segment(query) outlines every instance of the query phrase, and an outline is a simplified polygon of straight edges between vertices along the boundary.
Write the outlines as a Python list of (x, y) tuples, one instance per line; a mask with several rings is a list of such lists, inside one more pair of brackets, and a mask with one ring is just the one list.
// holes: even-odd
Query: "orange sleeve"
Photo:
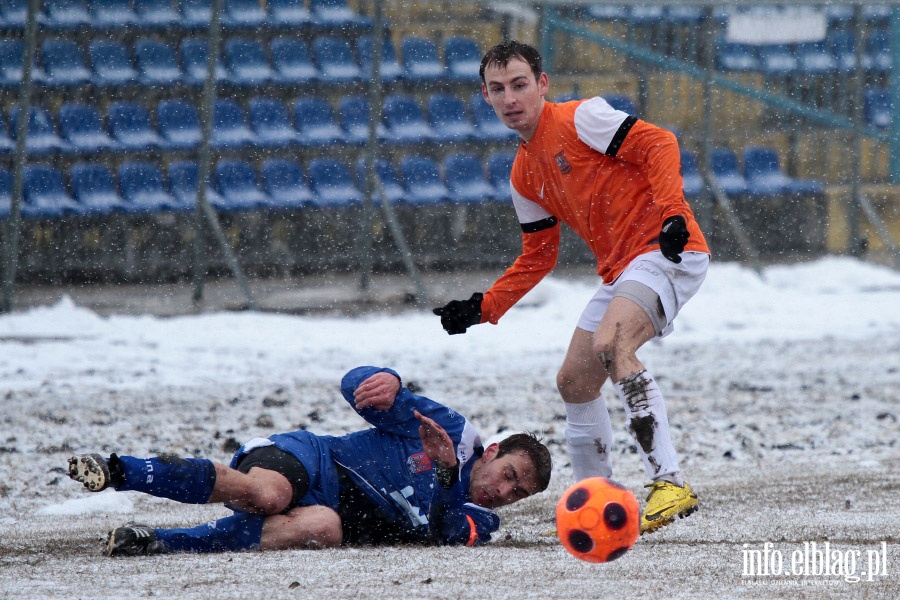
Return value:
[(485, 293), (481, 304), (482, 314), (482, 323), (489, 322), (495, 325), (505, 313), (529, 291), (539, 283), (556, 265), (558, 259), (560, 236), (560, 226), (558, 222), (551, 227), (530, 233), (522, 233), (522, 251), (513, 264)]
[(660, 225), (669, 217), (677, 215), (687, 216), (685, 212), (690, 210), (684, 198), (679, 146), (675, 135), (669, 131), (641, 120), (637, 120), (628, 133), (615, 156), (618, 159), (641, 165), (646, 169), (654, 200), (662, 209)]

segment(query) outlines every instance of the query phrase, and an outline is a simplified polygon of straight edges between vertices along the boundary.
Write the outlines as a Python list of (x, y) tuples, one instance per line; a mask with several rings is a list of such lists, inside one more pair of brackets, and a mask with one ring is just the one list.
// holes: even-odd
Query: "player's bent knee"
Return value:
[(285, 510), (290, 505), (293, 495), (293, 489), (288, 479), (279, 473), (261, 469), (251, 469), (250, 477), (252, 482), (249, 486), (245, 510), (267, 515), (277, 514)]
[(289, 485), (286, 494), (284, 490), (254, 490), (253, 495), (249, 498), (249, 503), (256, 513), (268, 515), (277, 514), (283, 511), (289, 506), (291, 499), (291, 490)]

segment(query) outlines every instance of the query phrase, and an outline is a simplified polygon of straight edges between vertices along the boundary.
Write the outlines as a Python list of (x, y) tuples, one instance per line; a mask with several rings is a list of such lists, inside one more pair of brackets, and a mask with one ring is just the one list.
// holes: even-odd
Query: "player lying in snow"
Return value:
[(253, 439), (239, 449), (228, 466), (205, 459), (188, 459), (166, 456), (145, 459), (126, 456), (87, 454), (69, 458), (69, 476), (93, 492), (112, 487), (119, 491), (133, 490), (186, 503), (225, 503), (235, 514), (192, 528), (158, 529), (132, 524), (117, 528), (108, 534), (107, 551), (110, 556), (189, 552), (210, 552), (325, 547), (349, 544), (406, 543), (412, 542), (474, 545), (487, 542), (501, 521), (492, 510), (546, 490), (551, 474), (550, 451), (531, 434), (519, 433), (482, 449), (480, 436), (468, 420), (451, 409), (402, 387), (399, 374), (388, 368), (358, 367), (344, 376), (340, 389), (345, 399), (373, 428), (337, 437), (315, 435), (304, 430)]

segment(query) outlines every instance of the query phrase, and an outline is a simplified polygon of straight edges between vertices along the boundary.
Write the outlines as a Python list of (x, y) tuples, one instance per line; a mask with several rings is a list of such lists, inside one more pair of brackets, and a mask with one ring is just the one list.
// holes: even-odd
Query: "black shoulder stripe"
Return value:
[(637, 121), (637, 117), (633, 116), (628, 116), (622, 123), (610, 143), (605, 153), (610, 156), (615, 157), (630, 130)]
[(538, 221), (527, 223), (522, 223), (521, 228), (524, 233), (533, 233), (553, 227), (558, 223), (558, 219), (554, 216), (551, 216)]

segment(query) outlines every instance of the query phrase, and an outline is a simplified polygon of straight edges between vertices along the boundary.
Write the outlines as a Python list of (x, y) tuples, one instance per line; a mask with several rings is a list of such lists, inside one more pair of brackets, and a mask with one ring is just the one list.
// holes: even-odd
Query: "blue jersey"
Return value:
[[(379, 512), (382, 517), (404, 533), (404, 540), (471, 545), (487, 542), (501, 523), (495, 512), (469, 502), (469, 486), (471, 470), (483, 451), (480, 436), (468, 420), (451, 409), (402, 387), (389, 410), (381, 410), (370, 407), (357, 411), (353, 397), (356, 388), (372, 375), (383, 371), (399, 377), (391, 368), (359, 367), (344, 375), (341, 386), (342, 396), (373, 428), (341, 436), (318, 436), (304, 430), (270, 436), (267, 440), (254, 440), (241, 448), (232, 462), (233, 467), (240, 455), (260, 445), (272, 444), (296, 457), (308, 471), (310, 478), (308, 493), (298, 503), (329, 506), (338, 512), (340, 508), (340, 470)], [(418, 431), (420, 423), (413, 415), (414, 409), (432, 419), (445, 429), (453, 442), (460, 465), (459, 480), (448, 490), (439, 485), (431, 460), (425, 454)]]

